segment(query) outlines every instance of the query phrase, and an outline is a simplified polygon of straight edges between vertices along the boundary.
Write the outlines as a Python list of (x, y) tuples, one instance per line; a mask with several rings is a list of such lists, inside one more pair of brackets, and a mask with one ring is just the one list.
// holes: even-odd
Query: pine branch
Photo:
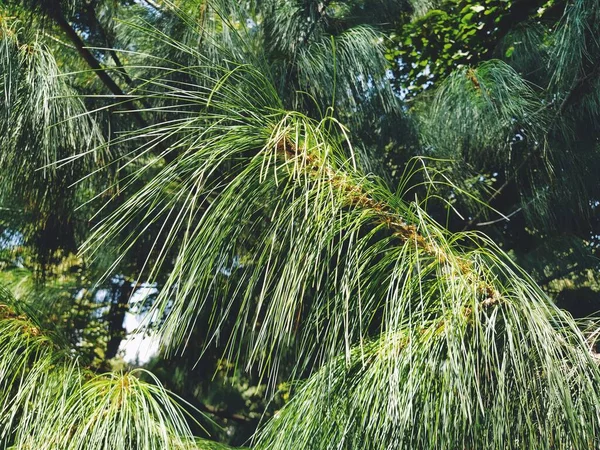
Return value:
[[(496, 199), (510, 184), (511, 182), (516, 181), (519, 172), (532, 157), (533, 155), (533, 151), (529, 151), (517, 167), (513, 173), (511, 177), (507, 178), (503, 184), (496, 190), (493, 193), (488, 199), (486, 203), (490, 205), (492, 201)], [(462, 231), (470, 230), (484, 212), (484, 209), (480, 209), (468, 222), (463, 228)], [(506, 218), (511, 216), (515, 214), (523, 208), (519, 208), (509, 215), (497, 220), (500, 221), (506, 220)], [(492, 224), (498, 221), (492, 221), (491, 222), (477, 223), (477, 226), (486, 225)]]
[[(186, 85), (153, 79), (164, 98), (193, 98), (194, 114), (155, 126), (155, 135), (172, 136), (182, 152), (173, 163), (152, 172), (152, 179), (97, 228), (86, 248), (100, 248), (128, 225), (135, 227), (120, 247), (128, 251), (149, 225), (158, 223), (163, 234), (155, 239), (161, 255), (149, 278), (158, 271), (170, 248), (177, 245), (174, 266), (156, 302), (155, 311), (169, 313), (159, 331), (166, 346), (183, 345), (200, 322), (212, 338), (227, 342), (226, 354), (238, 363), (257, 364), (259, 373), (277, 380), (280, 361), (288, 356), (297, 363), (295, 375), (310, 377), (266, 431), (258, 448), (284, 449), (295, 448), (421, 448), (442, 443), (448, 448), (546, 447), (549, 439), (558, 449), (589, 448), (598, 431), (598, 371), (574, 322), (556, 308), (533, 281), (490, 241), (476, 233), (448, 233), (422, 210), (419, 203), (404, 201), (405, 186), (392, 193), (384, 183), (359, 171), (347, 130), (329, 116), (318, 122), (299, 112), (287, 111), (269, 73), (262, 73), (263, 65), (252, 66), (247, 60), (220, 69), (208, 58), (202, 61), (210, 70), (180, 68)], [(484, 103), (481, 110), (492, 125), (490, 142), (497, 142), (497, 122), (508, 130), (516, 116), (537, 120), (537, 97), (510, 68), (491, 64), (477, 78), (481, 92), (517, 96), (517, 104), (490, 115), (502, 101)], [(202, 208), (202, 195), (215, 195), (209, 208)]]
[[(408, 223), (387, 205), (374, 199), (358, 185), (352, 183), (351, 178), (347, 174), (339, 172), (333, 169), (324, 161), (319, 159), (317, 155), (309, 154), (300, 150), (292, 141), (292, 137), (287, 136), (276, 143), (277, 152), (286, 162), (297, 161), (301, 165), (293, 164), (293, 170), (304, 170), (311, 176), (328, 182), (333, 189), (342, 191), (346, 193), (350, 207), (368, 209), (377, 213), (378, 220), (374, 225), (384, 225), (391, 231), (393, 236), (399, 239), (403, 243), (408, 241), (412, 242), (426, 254), (437, 259), (439, 263), (443, 264), (450, 259), (449, 255), (434, 241), (426, 238), (418, 232), (418, 228), (414, 225)], [(477, 289), (482, 296), (481, 304), (487, 308), (503, 301), (502, 296), (496, 288), (484, 281), (475, 281), (478, 277), (468, 261), (461, 265), (461, 274), (471, 278), (477, 283)]]
[(92, 54), (86, 46), (80, 37), (58, 8), (47, 10), (49, 15), (57, 24), (60, 28), (71, 41), (80, 55), (106, 87), (120, 100), (124, 100), (123, 105), (129, 109), (138, 125), (144, 128), (148, 126), (148, 124), (139, 112), (139, 108), (135, 105), (133, 97), (126, 95), (101, 64)]
[(151, 7), (157, 12), (162, 12), (162, 9), (160, 5), (154, 1), (152, 0), (142, 0), (143, 2)]
[(208, 404), (201, 403), (197, 405), (199, 410), (205, 412), (222, 419), (231, 420), (238, 423), (245, 424), (256, 423), (257, 420), (247, 416), (240, 414), (232, 413), (227, 410), (220, 409), (215, 407)]
[[(97, 28), (105, 43), (110, 56), (113, 60), (117, 71), (123, 80), (129, 87), (130, 89), (134, 89), (136, 85), (135, 81), (130, 76), (124, 66), (115, 48), (115, 42), (109, 35), (104, 28), (103, 24), (98, 19), (94, 11), (92, 11), (90, 15), (95, 27)], [(145, 109), (149, 110), (152, 108), (144, 98), (138, 100)]]
[(593, 82), (596, 82), (600, 73), (600, 65), (596, 64), (593, 69), (589, 73), (574, 80), (572, 87), (561, 103), (557, 112), (557, 116), (563, 113), (567, 108), (581, 99), (591, 88)]
[(303, 40), (304, 44), (307, 44), (319, 24), (324, 20), (326, 16), (327, 8), (331, 2), (331, 0), (325, 0), (318, 4), (318, 10), (319, 16), (314, 20), (312, 22)]
[[(47, 450), (59, 448), (67, 450), (101, 450), (125, 448), (152, 450), (159, 448), (192, 448), (193, 438), (184, 416), (183, 405), (166, 391), (151, 373), (141, 370), (118, 374), (112, 373), (97, 375), (82, 367), (69, 349), (63, 348), (60, 340), (39, 326), (32, 309), (14, 300), (4, 288), (0, 287), (0, 349), (2, 356), (0, 363), (0, 438), (3, 443), (11, 443), (16, 448), (32, 448)], [(150, 378), (152, 382), (141, 381), (142, 376)]]

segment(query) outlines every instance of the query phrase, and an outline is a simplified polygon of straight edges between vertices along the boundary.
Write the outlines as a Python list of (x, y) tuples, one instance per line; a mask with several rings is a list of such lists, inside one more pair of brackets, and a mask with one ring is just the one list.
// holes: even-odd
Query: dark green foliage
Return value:
[[(529, 0), (520, 1), (494, 0), (477, 1), (465, 0), (445, 0), (413, 18), (406, 14), (397, 32), (391, 35), (390, 49), (385, 56), (392, 62), (396, 86), (404, 91), (408, 95), (415, 95), (433, 83), (442, 80), (456, 69), (474, 65), (490, 57), (501, 39), (521, 22), (530, 19), (544, 19), (544, 13), (555, 1)], [(514, 51), (514, 46), (508, 46), (503, 56), (510, 58)]]

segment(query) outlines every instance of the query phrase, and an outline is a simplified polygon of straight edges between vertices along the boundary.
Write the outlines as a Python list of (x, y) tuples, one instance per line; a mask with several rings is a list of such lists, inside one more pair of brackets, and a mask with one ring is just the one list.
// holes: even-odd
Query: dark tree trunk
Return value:
[(109, 360), (117, 355), (120, 345), (126, 334), (124, 323), (125, 315), (128, 310), (128, 302), (134, 290), (133, 284), (124, 278), (120, 278), (113, 281), (110, 291), (110, 305), (108, 313), (106, 317), (108, 332), (108, 339), (105, 356), (105, 360)]

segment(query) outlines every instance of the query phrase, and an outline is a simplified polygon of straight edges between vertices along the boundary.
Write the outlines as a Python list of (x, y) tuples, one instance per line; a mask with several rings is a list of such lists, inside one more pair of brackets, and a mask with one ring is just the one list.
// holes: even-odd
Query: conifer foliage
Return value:
[[(489, 60), (474, 67), (453, 67), (446, 78), (412, 101), (395, 90), (388, 69), (384, 18), (395, 13), (398, 18), (436, 6), (394, 2), (267, 0), (245, 2), (156, 0), (151, 2), (55, 2), (52, 12), (41, 2), (9, 2), (0, 8), (0, 85), (7, 100), (0, 110), (2, 205), (37, 215), (35, 230), (42, 229), (54, 212), (47, 204), (66, 183), (74, 196), (60, 203), (74, 223), (86, 212), (91, 229), (82, 228), (77, 237), (80, 254), (100, 278), (129, 271), (159, 287), (143, 326), (160, 337), (164, 356), (183, 354), (200, 338), (203, 352), (215, 347), (238, 368), (257, 375), (271, 395), (283, 379), (293, 386), (290, 400), (271, 417), (267, 417), (247, 444), (255, 449), (445, 449), (468, 448), (594, 449), (600, 432), (600, 372), (591, 339), (498, 244), (483, 232), (454, 230), (438, 218), (440, 209), (459, 216), (448, 193), (472, 214), (496, 214), (477, 190), (466, 188), (446, 156), (466, 166), (483, 160), (518, 175), (523, 166), (531, 168), (525, 187), (554, 195), (552, 165), (563, 159), (540, 154), (553, 136), (570, 143), (562, 116), (575, 100), (586, 107), (580, 120), (596, 123), (595, 86), (586, 87), (585, 100), (575, 99), (596, 70), (599, 4), (586, 0), (566, 5), (550, 36), (534, 49), (557, 63), (546, 86), (535, 86), (512, 61)], [(226, 447), (193, 437), (192, 406), (165, 389), (157, 378), (145, 369), (109, 373), (82, 364), (57, 330), (43, 330), (35, 305), (1, 290), (0, 303), (0, 442), (9, 449), (209, 449)], [(110, 36), (111, 49), (64, 43), (76, 35)], [(4, 228), (17, 228), (32, 219), (22, 214), (0, 222)], [(519, 133), (532, 156), (517, 154), (512, 140)], [(44, 255), (58, 255), (69, 247), (59, 240)], [(26, 32), (22, 20), (34, 21), (41, 31), (36, 35)], [(92, 28), (84, 8), (92, 8), (100, 19)], [(18, 172), (29, 175), (19, 193)], [(548, 200), (536, 212), (547, 219)], [(387, 170), (395, 164), (403, 175)]]

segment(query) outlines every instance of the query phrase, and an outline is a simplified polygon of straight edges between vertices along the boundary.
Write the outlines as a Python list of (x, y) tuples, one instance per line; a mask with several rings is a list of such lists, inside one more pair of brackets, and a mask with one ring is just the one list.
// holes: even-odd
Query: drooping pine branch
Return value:
[[(489, 240), (474, 233), (450, 233), (428, 216), (419, 203), (406, 201), (403, 188), (393, 193), (380, 178), (364, 173), (347, 131), (328, 115), (321, 121), (282, 107), (285, 103), (264, 67), (246, 62), (215, 68), (181, 68), (187, 84), (155, 79), (164, 97), (193, 101), (194, 113), (143, 131), (172, 138), (181, 153), (96, 229), (86, 248), (90, 251), (110, 242), (143, 211), (142, 223), (119, 245), (126, 252), (150, 223), (159, 224), (163, 235), (155, 241), (161, 260), (176, 245), (174, 266), (153, 311), (166, 315), (159, 329), (165, 345), (184, 346), (196, 326), (207, 330), (207, 342), (227, 341), (226, 356), (277, 381), (282, 360), (297, 362), (295, 376), (309, 377), (294, 399), (266, 429), (258, 445), (263, 448), (422, 448), (433, 445), (442, 448), (547, 448), (548, 437), (556, 449), (591, 448), (598, 431), (598, 370), (574, 321), (553, 305), (545, 294)], [(509, 128), (513, 114), (536, 112), (532, 90), (504, 66), (487, 74), (525, 94), (517, 103), (505, 104), (491, 94), (483, 78), (465, 80), (476, 88), (481, 107), (496, 112), (492, 119)], [(160, 270), (160, 257), (150, 276)]]
[[(184, 415), (183, 403), (167, 392), (153, 375), (143, 370), (137, 370), (127, 373), (112, 373), (97, 375), (80, 365), (73, 353), (66, 348), (59, 338), (38, 325), (32, 309), (12, 298), (8, 292), (0, 286), (0, 350), (3, 356), (0, 362), (0, 442), (13, 448), (32, 448), (47, 450), (59, 448), (71, 450), (121, 450), (125, 448), (147, 449), (168, 448), (183, 450), (221, 448), (215, 444), (194, 441)], [(144, 381), (140, 378), (150, 378), (151, 382)]]

